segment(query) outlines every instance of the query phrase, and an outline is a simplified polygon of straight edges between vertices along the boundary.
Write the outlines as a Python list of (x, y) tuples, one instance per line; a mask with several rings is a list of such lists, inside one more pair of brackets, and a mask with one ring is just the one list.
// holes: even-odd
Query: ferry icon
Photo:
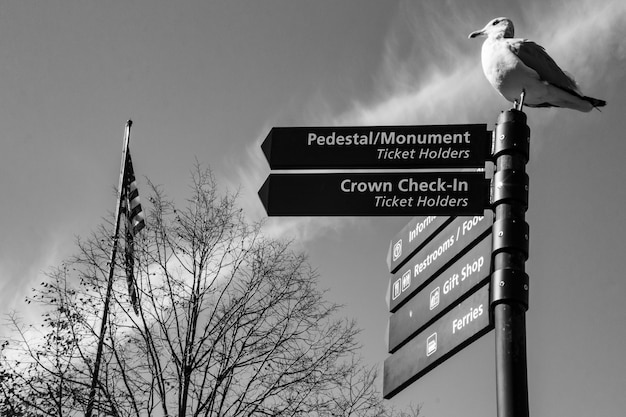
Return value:
[(427, 356), (429, 356), (437, 351), (437, 333), (435, 332), (427, 338)]

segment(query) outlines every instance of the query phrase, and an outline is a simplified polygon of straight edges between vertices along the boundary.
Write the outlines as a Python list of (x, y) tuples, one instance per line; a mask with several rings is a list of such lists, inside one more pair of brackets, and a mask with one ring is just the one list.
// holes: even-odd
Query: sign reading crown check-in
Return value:
[(390, 216), (443, 215), (480, 215), (489, 204), (489, 182), (485, 177), (484, 172), (465, 172), (429, 173), (417, 172), (349, 173), (312, 174), (271, 174), (259, 191), (260, 198), (269, 216)]

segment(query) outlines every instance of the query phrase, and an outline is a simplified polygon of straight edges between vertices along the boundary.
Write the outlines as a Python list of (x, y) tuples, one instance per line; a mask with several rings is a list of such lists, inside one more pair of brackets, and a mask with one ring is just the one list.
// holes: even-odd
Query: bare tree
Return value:
[[(135, 241), (135, 286), (140, 299), (138, 314), (132, 313), (122, 267), (115, 284), (98, 387), (96, 408), (101, 416), (377, 416), (394, 414), (383, 406), (374, 367), (364, 366), (358, 356), (357, 329), (355, 322), (338, 318), (339, 306), (324, 300), (324, 293), (317, 288), (317, 276), (303, 254), (292, 251), (290, 242), (262, 237), (260, 224), (249, 224), (236, 204), (236, 195), (220, 196), (211, 172), (195, 167), (190, 197), (183, 209), (167, 199), (158, 186), (151, 186), (148, 226)], [(99, 320), (98, 313), (103, 301), (110, 241), (106, 233), (111, 225), (105, 225), (89, 239), (78, 241), (79, 254), (50, 274), (30, 299), (49, 308), (38, 338), (33, 339), (34, 328), (11, 318), (19, 339), (10, 345), (22, 350), (3, 357), (0, 367), (0, 389), (24, 388), (21, 394), (12, 393), (0, 406), (12, 407), (23, 415), (70, 416), (84, 413), (93, 365)], [(117, 264), (125, 263), (121, 253)]]

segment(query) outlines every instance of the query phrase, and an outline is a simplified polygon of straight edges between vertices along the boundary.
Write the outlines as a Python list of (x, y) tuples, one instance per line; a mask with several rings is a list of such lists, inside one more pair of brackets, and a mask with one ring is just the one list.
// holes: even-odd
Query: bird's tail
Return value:
[(582, 96), (582, 99), (588, 102), (595, 108), (597, 108), (602, 107), (606, 105), (606, 101), (598, 99), (591, 97), (586, 96)]
[(548, 87), (553, 97), (552, 98), (549, 103), (545, 103), (547, 107), (552, 106), (569, 108), (585, 112), (590, 112), (593, 108), (598, 109), (606, 105), (606, 101), (582, 95), (579, 91), (561, 86), (549, 84)]

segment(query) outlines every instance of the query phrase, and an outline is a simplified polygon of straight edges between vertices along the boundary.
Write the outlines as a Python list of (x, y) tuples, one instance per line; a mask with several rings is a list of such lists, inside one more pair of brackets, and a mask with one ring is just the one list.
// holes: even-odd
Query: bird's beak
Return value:
[(484, 29), (482, 30), (475, 31), (471, 33), (470, 33), (468, 37), (469, 39), (485, 35)]

